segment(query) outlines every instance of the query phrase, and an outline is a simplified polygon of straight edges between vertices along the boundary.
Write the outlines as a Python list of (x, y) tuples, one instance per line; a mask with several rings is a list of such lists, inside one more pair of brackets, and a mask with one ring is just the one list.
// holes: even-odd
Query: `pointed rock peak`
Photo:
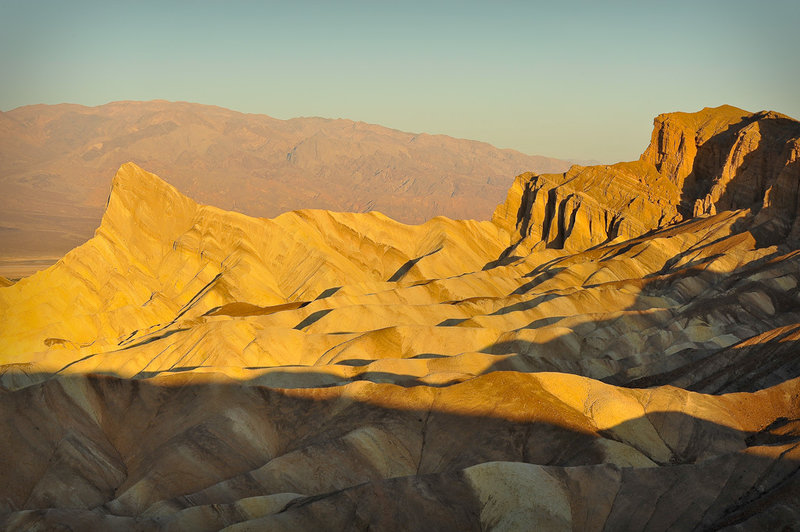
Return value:
[(118, 230), (131, 226), (150, 227), (156, 232), (191, 215), (198, 206), (194, 201), (180, 193), (177, 189), (154, 174), (144, 170), (134, 163), (130, 162), (121, 166), (113, 179), (111, 189), (101, 227), (107, 229), (114, 227)]
[(158, 192), (162, 194), (181, 195), (174, 187), (156, 175), (146, 171), (131, 161), (122, 165), (116, 173), (112, 181), (112, 185), (111, 196), (123, 194), (132, 193), (139, 195), (149, 192)]

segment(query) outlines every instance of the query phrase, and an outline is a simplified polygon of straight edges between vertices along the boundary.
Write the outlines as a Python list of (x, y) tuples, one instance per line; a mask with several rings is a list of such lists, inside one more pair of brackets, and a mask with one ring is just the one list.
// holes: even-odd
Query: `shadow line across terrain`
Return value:
[[(513, 495), (514, 486), (536, 480), (541, 489), (528, 508), (533, 513), (542, 511), (536, 500), (555, 499), (555, 519), (568, 518), (576, 528), (651, 529), (692, 526), (715, 528), (744, 523), (766, 526), (798, 506), (800, 421), (783, 417), (772, 419), (763, 397), (751, 400), (758, 430), (744, 430), (680, 412), (658, 409), (606, 426), (578, 412), (548, 391), (547, 378), (500, 372), (434, 392), (425, 387), (405, 388), (371, 382), (324, 389), (284, 390), (215, 380), (215, 375), (186, 374), (141, 381), (94, 375), (55, 378), (15, 391), (4, 391), (0, 410), (8, 441), (0, 450), (2, 523), (3, 528), (46, 527), (69, 521), (89, 530), (111, 526), (123, 529), (179, 528), (201, 523), (210, 530), (248, 520), (271, 529), (320, 526), (340, 529), (379, 525), (392, 529), (453, 528), (477, 531), (486, 517), (485, 499), (490, 496), (500, 505)], [(53, 483), (69, 483), (71, 490), (54, 489)]]

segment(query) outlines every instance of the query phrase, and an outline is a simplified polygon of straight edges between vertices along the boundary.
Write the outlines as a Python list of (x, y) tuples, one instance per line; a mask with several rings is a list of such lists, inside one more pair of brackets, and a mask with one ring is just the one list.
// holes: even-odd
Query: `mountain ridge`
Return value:
[(4, 258), (30, 258), (59, 256), (89, 238), (99, 222), (107, 189), (107, 178), (126, 162), (133, 161), (163, 176), (200, 202), (261, 217), (272, 217), (301, 207), (343, 211), (379, 210), (400, 221), (420, 223), (436, 215), (464, 218), (488, 219), (494, 206), (503, 198), (512, 176), (526, 170), (566, 170), (568, 162), (499, 149), (485, 143), (439, 135), (415, 134), (343, 119), (303, 118), (280, 120), (263, 115), (238, 113), (219, 107), (177, 102), (116, 102), (95, 108), (75, 105), (22, 107), (2, 114), (4, 127), (0, 127), (0, 228), (0, 247)]

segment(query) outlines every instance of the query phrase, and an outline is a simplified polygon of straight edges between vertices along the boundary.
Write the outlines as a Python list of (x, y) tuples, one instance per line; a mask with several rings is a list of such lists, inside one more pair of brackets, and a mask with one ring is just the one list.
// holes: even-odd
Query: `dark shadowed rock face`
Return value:
[[(751, 528), (796, 520), (800, 426), (775, 414), (798, 417), (798, 403), (790, 399), (795, 382), (758, 394), (733, 398), (704, 396), (668, 388), (630, 392), (576, 378), (500, 372), (432, 391), (368, 383), (330, 389), (283, 390), (209, 381), (192, 374), (142, 381), (96, 376), (55, 379), (5, 395), (0, 412), (9, 439), (1, 454), (4, 484), (1, 522), (6, 529), (70, 527), (88, 530), (217, 530), (234, 525), (234, 530), (349, 530), (353, 529), (406, 530), (450, 529), (471, 530), (535, 527), (539, 529), (618, 529), (713, 528), (736, 524)], [(705, 419), (711, 414), (725, 420), (725, 424)], [(574, 410), (586, 400), (594, 407)], [(681, 403), (685, 412), (668, 408)]]

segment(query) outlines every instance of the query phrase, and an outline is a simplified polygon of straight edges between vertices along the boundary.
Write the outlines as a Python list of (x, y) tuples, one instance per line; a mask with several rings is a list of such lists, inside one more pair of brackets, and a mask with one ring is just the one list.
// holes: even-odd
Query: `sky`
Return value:
[(0, 111), (31, 104), (67, 102), (93, 106), (113, 101), (164, 99), (217, 105), (244, 112), (261, 113), (283, 119), (304, 116), (353, 119), (411, 132), (439, 133), (482, 141), (531, 154), (608, 163), (636, 159), (648, 144), (654, 116), (664, 112), (691, 111), (728, 104), (752, 111), (771, 109), (800, 119), (800, 0), (591, 1), (401, 2), (239, 2), (233, 1), (151, 2), (0, 0)]

